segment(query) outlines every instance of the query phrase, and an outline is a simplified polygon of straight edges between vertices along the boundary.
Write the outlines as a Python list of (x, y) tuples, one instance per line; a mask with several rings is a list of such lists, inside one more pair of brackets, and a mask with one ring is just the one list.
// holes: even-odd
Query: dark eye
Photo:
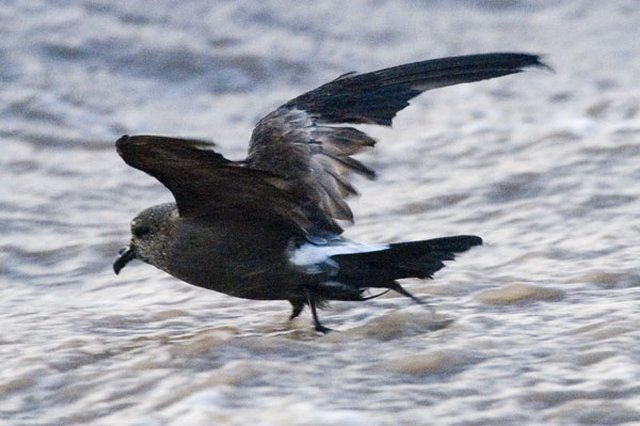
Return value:
[(139, 225), (141, 226), (136, 226), (132, 231), (135, 237), (139, 238), (143, 238), (151, 233), (151, 229), (149, 226), (143, 225)]

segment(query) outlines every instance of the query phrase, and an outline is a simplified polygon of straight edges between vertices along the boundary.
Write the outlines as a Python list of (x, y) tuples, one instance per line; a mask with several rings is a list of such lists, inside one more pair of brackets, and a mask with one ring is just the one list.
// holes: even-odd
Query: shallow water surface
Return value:
[[(0, 156), (0, 319), (0, 419), (6, 424), (213, 424), (238, 425), (553, 424), (616, 424), (640, 422), (640, 271), (638, 264), (640, 149), (640, 7), (636, 1), (510, 2), (367, 1), (279, 2), (115, 2), (80, 0), (61, 2), (13, 0), (0, 11), (0, 132), (4, 156)], [(132, 263), (117, 278), (110, 267), (117, 251), (128, 239), (128, 222), (139, 210), (172, 198), (157, 181), (123, 164), (112, 145), (121, 134), (155, 133), (216, 140), (220, 152), (235, 160), (243, 157), (252, 127), (261, 116), (288, 99), (350, 70), (364, 71), (433, 57), (504, 50), (543, 53), (556, 73), (536, 70), (504, 78), (428, 92), (399, 114), (392, 129), (366, 127), (381, 143), (360, 158), (380, 172), (377, 182), (355, 181), (363, 196), (351, 202), (357, 223), (345, 235), (371, 244), (472, 232), (482, 236), (487, 244), (460, 256), (430, 282), (407, 281), (406, 288), (429, 301), (432, 310), (393, 294), (363, 304), (337, 303), (320, 315), (326, 325), (339, 330), (322, 337), (311, 330), (308, 312), (289, 323), (289, 303), (244, 301), (188, 286), (146, 265)]]

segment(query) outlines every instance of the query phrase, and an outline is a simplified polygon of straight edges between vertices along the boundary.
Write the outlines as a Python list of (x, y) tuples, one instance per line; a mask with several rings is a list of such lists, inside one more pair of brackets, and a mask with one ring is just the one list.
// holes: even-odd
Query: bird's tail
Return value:
[[(383, 250), (335, 255), (330, 258), (338, 264), (338, 273), (332, 280), (337, 287), (344, 286), (342, 290), (351, 289), (345, 292), (345, 296), (349, 293), (354, 297), (350, 300), (358, 300), (356, 294), (360, 295), (360, 300), (366, 299), (363, 294), (364, 290), (368, 288), (384, 288), (396, 291), (415, 300), (419, 301), (399, 284), (396, 280), (404, 278), (432, 278), (433, 274), (445, 266), (444, 261), (454, 260), (455, 254), (463, 252), (474, 246), (481, 245), (483, 240), (478, 236), (461, 235), (420, 241), (395, 243)], [(340, 288), (334, 288), (334, 297), (340, 292)]]

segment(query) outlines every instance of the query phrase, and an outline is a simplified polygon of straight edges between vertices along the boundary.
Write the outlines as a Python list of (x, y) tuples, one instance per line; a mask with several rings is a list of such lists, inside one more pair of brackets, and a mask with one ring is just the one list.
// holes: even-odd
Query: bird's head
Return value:
[(172, 241), (174, 224), (178, 214), (174, 203), (168, 203), (151, 207), (138, 214), (131, 222), (131, 239), (129, 245), (124, 247), (119, 251), (119, 255), (113, 263), (114, 272), (117, 274), (133, 259), (138, 259), (161, 269), (166, 269), (167, 262), (171, 247), (170, 242)]

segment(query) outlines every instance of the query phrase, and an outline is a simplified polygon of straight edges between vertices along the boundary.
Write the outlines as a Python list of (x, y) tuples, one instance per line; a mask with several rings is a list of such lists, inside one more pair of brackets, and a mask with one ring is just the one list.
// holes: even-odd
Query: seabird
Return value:
[[(397, 281), (404, 278), (430, 278), (457, 254), (483, 243), (479, 236), (462, 235), (417, 241), (367, 245), (344, 239), (339, 221), (353, 221), (353, 215), (345, 199), (358, 193), (349, 179), (353, 173), (372, 179), (376, 173), (352, 156), (374, 145), (376, 141), (360, 130), (345, 124), (372, 124), (391, 126), (395, 114), (409, 105), (409, 100), (428, 90), (518, 73), (529, 67), (547, 67), (536, 55), (517, 53), (488, 53), (422, 61), (366, 73), (349, 73), (289, 101), (260, 120), (253, 131), (246, 160), (231, 161), (214, 151), (213, 144), (198, 140), (149, 135), (123, 136), (116, 142), (117, 151), (126, 163), (153, 176), (172, 192), (176, 202), (153, 206), (139, 213), (131, 223), (131, 240), (112, 265), (116, 274), (132, 259), (140, 259), (190, 284), (244, 299), (289, 301), (293, 308), (290, 318), (295, 318), (309, 305), (316, 331), (329, 331), (319, 320), (317, 309), (332, 300), (363, 301), (392, 290), (420, 302)], [(370, 288), (379, 288), (382, 293), (370, 294)]]

